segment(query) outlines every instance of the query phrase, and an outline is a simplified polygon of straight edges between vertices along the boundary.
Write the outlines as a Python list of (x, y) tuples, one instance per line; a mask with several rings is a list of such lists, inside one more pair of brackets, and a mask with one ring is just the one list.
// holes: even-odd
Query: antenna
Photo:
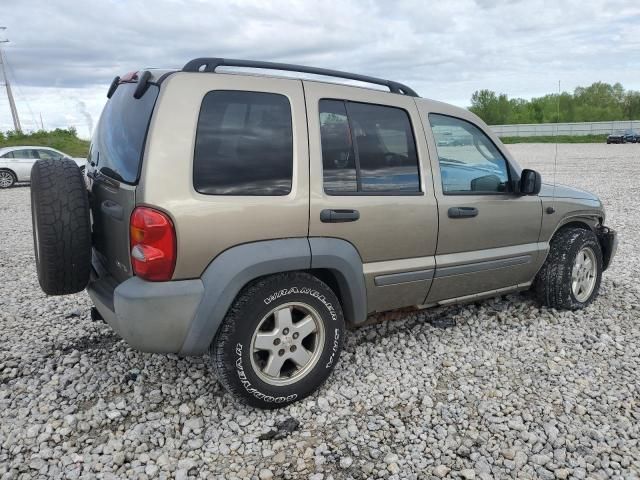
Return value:
[(558, 147), (558, 132), (560, 116), (560, 106), (561, 84), (559, 79), (558, 82), (557, 110), (555, 133), (555, 152), (554, 157), (553, 180), (552, 205), (547, 208), (547, 213), (552, 215), (555, 211), (556, 195), (556, 175), (557, 169)]
[[(8, 78), (7, 74), (6, 59), (2, 50), (1, 44), (7, 43), (9, 42), (8, 38), (0, 41), (0, 66), (2, 70), (4, 81), (5, 86), (7, 93), (15, 131), (19, 133), (22, 131), (15, 103), (10, 84)], [(2, 31), (6, 30), (6, 27), (0, 27)]]

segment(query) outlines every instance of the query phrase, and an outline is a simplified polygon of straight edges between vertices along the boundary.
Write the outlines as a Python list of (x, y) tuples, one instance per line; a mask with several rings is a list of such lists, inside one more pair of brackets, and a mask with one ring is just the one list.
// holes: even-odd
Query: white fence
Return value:
[(640, 133), (640, 120), (634, 120), (632, 121), (583, 122), (581, 123), (566, 123), (524, 124), (502, 125), (494, 125), (490, 127), (499, 137), (536, 136), (552, 136), (556, 134), (557, 127), (557, 135), (592, 135), (618, 133), (622, 133), (628, 130), (633, 130)]

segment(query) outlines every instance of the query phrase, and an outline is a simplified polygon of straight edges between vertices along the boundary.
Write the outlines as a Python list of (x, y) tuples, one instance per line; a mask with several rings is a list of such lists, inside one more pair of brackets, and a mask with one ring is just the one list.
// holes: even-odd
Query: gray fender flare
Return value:
[(302, 271), (314, 268), (329, 269), (337, 279), (346, 319), (355, 323), (362, 323), (366, 318), (366, 290), (361, 259), (355, 248), (345, 240), (318, 238), (293, 238), (263, 241), (240, 245), (226, 250), (212, 261), (201, 277), (204, 287), (204, 292), (179, 353), (183, 355), (200, 355), (207, 351), (228, 311), (241, 289), (250, 282), (262, 276), (290, 271)]
[(327, 269), (333, 274), (337, 281), (345, 319), (349, 323), (357, 325), (367, 321), (367, 298), (362, 261), (357, 249), (350, 243), (341, 239), (317, 237), (308, 238), (312, 254), (311, 269)]

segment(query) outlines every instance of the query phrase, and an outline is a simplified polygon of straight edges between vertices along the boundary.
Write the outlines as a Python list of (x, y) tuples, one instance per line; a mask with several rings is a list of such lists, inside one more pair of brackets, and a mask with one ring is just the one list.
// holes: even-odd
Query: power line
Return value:
[[(8, 77), (12, 82), (12, 90), (15, 89), (15, 97), (19, 100), (21, 104), (24, 104), (29, 112), (31, 119), (33, 125), (37, 125), (38, 122), (30, 103), (28, 99), (28, 96), (20, 86), (18, 78), (12, 65), (5, 61), (5, 66), (7, 70)], [(24, 122), (24, 115), (23, 120)], [(6, 55), (5, 58), (6, 61)]]
[[(6, 58), (4, 57), (4, 53), (2, 49), (1, 44), (10, 42), (7, 38), (3, 40), (0, 40), (0, 66), (2, 69), (5, 87), (6, 89), (13, 121), (15, 131), (20, 133), (22, 131), (15, 103), (7, 73), (6, 62)], [(6, 27), (0, 27), (0, 30), (6, 30)]]

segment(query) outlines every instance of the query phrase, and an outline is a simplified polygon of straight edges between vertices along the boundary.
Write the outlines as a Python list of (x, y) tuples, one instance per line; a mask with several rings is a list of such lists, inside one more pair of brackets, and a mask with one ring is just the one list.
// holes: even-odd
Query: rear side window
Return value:
[(97, 155), (98, 162), (97, 167), (105, 174), (127, 183), (137, 183), (147, 131), (159, 89), (156, 85), (151, 85), (140, 99), (134, 99), (133, 94), (137, 83), (125, 83), (119, 85), (112, 97), (108, 101), (103, 111), (92, 148)]
[(399, 108), (362, 103), (333, 100), (321, 100), (319, 105), (325, 193), (336, 195), (353, 193), (372, 194), (399, 194), (420, 192), (420, 176), (415, 141), (408, 113)]
[(291, 109), (288, 97), (278, 94), (242, 91), (213, 91), (206, 94), (202, 104), (197, 127), (193, 177), (194, 187), (199, 193), (215, 195), (240, 195), (273, 196), (286, 195), (291, 192), (293, 167), (293, 139)]
[(345, 103), (337, 100), (321, 100), (320, 105), (320, 122), (325, 191), (333, 193), (357, 192), (358, 188), (355, 158)]
[(14, 154), (13, 150), (2, 155), (0, 158), (9, 158), (13, 159), (14, 158)]
[(31, 149), (19, 149), (21, 150), (17, 150), (13, 151), (13, 155), (12, 158), (21, 159), (38, 159), (40, 158), (38, 154), (37, 150)]

